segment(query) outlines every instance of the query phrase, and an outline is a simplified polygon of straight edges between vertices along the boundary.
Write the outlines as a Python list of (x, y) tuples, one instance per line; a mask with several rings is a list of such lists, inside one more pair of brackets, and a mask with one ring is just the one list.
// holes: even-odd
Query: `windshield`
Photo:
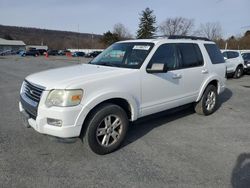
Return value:
[(244, 60), (250, 60), (250, 53), (243, 53), (242, 56)]
[(130, 68), (139, 69), (154, 45), (153, 43), (137, 42), (129, 42), (125, 43), (116, 43), (112, 45), (90, 62), (90, 64), (119, 67), (126, 68)]

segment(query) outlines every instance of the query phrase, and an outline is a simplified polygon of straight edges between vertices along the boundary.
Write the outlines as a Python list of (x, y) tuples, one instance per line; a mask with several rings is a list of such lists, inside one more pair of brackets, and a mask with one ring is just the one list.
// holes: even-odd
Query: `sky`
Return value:
[(158, 26), (162, 22), (167, 18), (174, 17), (183, 17), (191, 19), (194, 19), (197, 28), (201, 23), (214, 22), (219, 22), (223, 28), (223, 37), (229, 37), (233, 35), (238, 35), (243, 34), (246, 30), (250, 30), (250, 0), (129, 0), (125, 1), (113, 0), (45, 0), (38, 1), (34, 0), (0, 0), (0, 24), (5, 25), (31, 27), (35, 27), (44, 29), (48, 29), (72, 31), (78, 31), (82, 33), (87, 33), (102, 34), (110, 29), (112, 32), (113, 26), (117, 23), (121, 23), (126, 26), (132, 35), (135, 35), (138, 28), (139, 20), (139, 14), (147, 7), (154, 10)]

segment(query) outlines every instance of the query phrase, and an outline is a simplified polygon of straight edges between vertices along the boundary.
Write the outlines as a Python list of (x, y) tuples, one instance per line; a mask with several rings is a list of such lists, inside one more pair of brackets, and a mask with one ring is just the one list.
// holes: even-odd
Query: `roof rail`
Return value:
[(165, 35), (161, 35), (163, 36), (155, 36), (152, 38), (161, 38), (176, 39), (185, 39), (198, 40), (211, 41), (211, 40), (205, 37), (188, 36), (178, 35), (169, 35), (171, 36)]

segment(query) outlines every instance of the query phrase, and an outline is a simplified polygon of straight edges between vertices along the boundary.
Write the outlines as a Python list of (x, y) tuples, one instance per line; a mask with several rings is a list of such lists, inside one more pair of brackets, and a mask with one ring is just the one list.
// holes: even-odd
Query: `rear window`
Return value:
[(203, 65), (203, 58), (200, 50), (197, 44), (185, 43), (179, 43), (178, 42), (177, 47), (180, 53), (181, 57), (181, 67), (184, 68), (199, 66)]
[(211, 60), (212, 64), (216, 64), (225, 63), (224, 57), (223, 56), (221, 52), (216, 44), (204, 44), (205, 47)]

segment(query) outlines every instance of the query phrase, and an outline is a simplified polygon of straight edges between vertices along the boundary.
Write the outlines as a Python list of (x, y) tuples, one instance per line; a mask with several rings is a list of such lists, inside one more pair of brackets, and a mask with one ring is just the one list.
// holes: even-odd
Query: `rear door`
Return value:
[(209, 70), (204, 66), (204, 62), (202, 54), (199, 45), (195, 43), (178, 43), (177, 46), (178, 53), (182, 78), (180, 83), (181, 83), (182, 90), (183, 92), (181, 96), (181, 100), (183, 100), (183, 103), (194, 102), (197, 98), (199, 94), (201, 86), (203, 82), (208, 76)]

